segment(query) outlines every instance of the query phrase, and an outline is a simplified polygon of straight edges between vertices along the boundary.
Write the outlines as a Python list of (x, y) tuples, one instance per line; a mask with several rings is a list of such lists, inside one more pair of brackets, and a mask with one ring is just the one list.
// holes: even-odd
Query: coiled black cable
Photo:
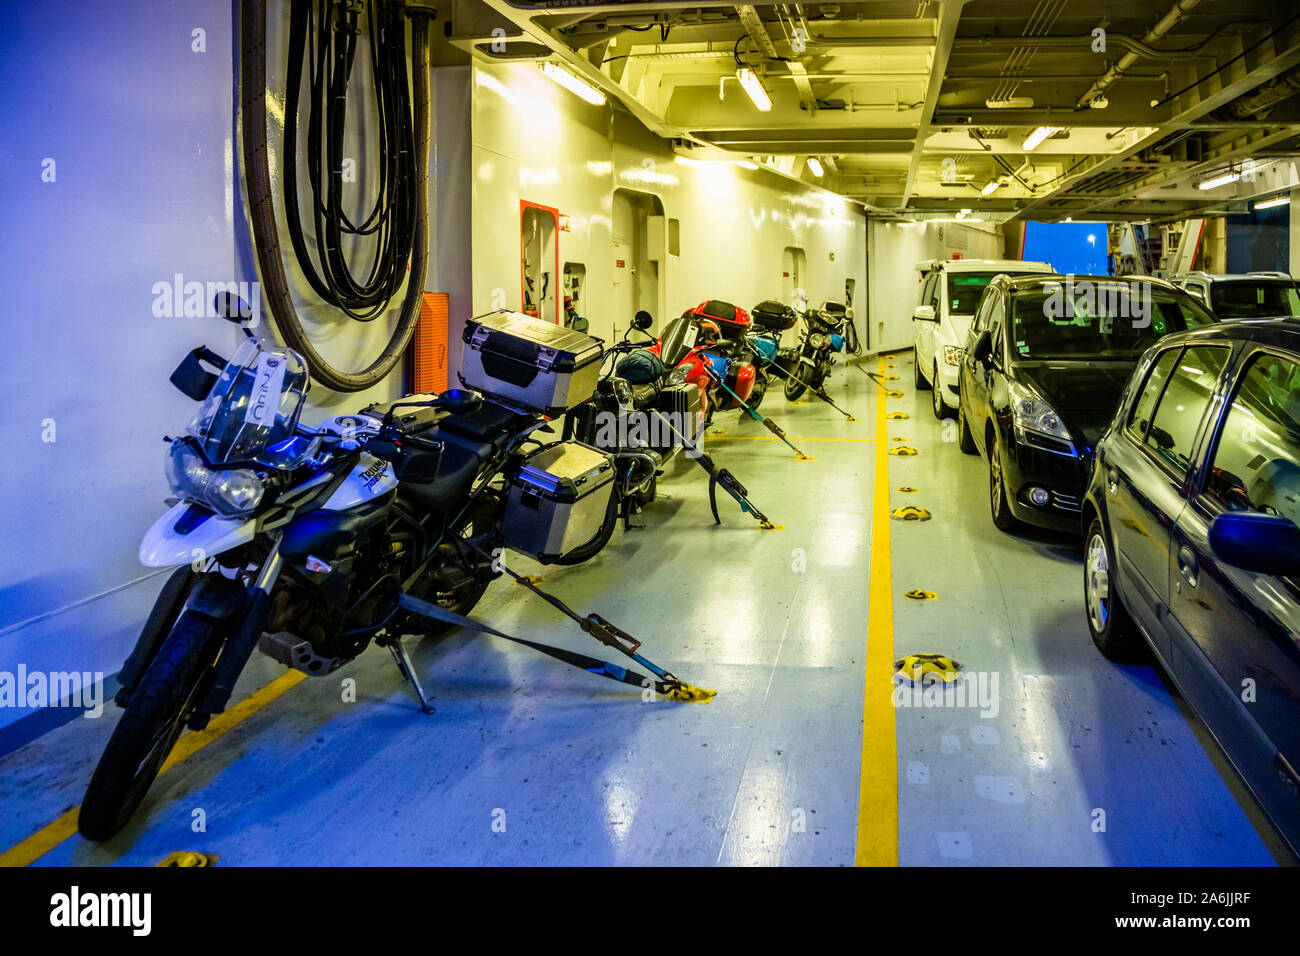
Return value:
[[(416, 223), (416, 182), (411, 94), (407, 78), (406, 29), (402, 3), (390, 0), (292, 0), (284, 130), (284, 196), (287, 230), (303, 275), (319, 298), (360, 321), (370, 321), (382, 315), (407, 278)], [(344, 211), (345, 164), (344, 143), (349, 103), (348, 94), (363, 24), (367, 34), (377, 133), (377, 160), (365, 165), (377, 175), (374, 205), (355, 224)], [(305, 67), (309, 67), (307, 78), (305, 164), (315, 251), (309, 249), (299, 197), (300, 95)], [(366, 236), (370, 262), (350, 262), (343, 243), (356, 241)], [(353, 253), (353, 259), (364, 259), (364, 253)]]

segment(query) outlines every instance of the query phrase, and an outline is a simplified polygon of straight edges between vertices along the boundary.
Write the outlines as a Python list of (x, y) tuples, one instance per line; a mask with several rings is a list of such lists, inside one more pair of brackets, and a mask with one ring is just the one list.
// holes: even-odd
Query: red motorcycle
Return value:
[(745, 336), (753, 325), (749, 315), (743, 308), (718, 300), (709, 300), (684, 313), (665, 328), (659, 341), (647, 349), (658, 355), (666, 368), (670, 369), (668, 381), (672, 384), (684, 382), (696, 385), (700, 390), (705, 423), (710, 422), (715, 409), (726, 410), (738, 408), (751, 397), (757, 373), (754, 365), (745, 359)]

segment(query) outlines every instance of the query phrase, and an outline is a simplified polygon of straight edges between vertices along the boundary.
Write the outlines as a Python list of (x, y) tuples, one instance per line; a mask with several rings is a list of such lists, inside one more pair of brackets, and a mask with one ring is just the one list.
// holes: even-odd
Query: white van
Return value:
[(1016, 260), (958, 259), (954, 260), (928, 260), (916, 264), (915, 268), (921, 275), (918, 297), (912, 313), (915, 357), (915, 385), (918, 390), (933, 389), (932, 409), (936, 417), (942, 419), (954, 415), (958, 404), (958, 373), (961, 350), (981, 296), (993, 277), (1000, 274), (1012, 275), (1051, 274), (1055, 271), (1048, 263)]

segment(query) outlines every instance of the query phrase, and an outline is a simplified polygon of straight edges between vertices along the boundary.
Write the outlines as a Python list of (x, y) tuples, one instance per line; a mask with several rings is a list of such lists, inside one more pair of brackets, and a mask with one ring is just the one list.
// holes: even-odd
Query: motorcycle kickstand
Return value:
[(420, 711), (425, 714), (432, 715), (437, 711), (428, 698), (422, 685), (416, 673), (412, 662), (399, 637), (394, 637), (392, 641), (386, 645), (392, 654), (399, 670), (412, 686), (420, 704)]

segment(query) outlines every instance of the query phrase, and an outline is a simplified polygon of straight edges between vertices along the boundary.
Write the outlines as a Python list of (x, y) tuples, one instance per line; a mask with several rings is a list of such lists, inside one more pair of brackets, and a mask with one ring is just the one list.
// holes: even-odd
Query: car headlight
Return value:
[(943, 352), (944, 362), (949, 365), (956, 366), (960, 364), (963, 351), (961, 347), (953, 345), (943, 345)]
[(250, 469), (225, 469), (217, 470), (209, 468), (195, 449), (188, 442), (179, 441), (172, 444), (169, 451), (166, 470), (171, 491), (180, 498), (201, 503), (224, 517), (239, 517), (250, 513), (256, 508), (264, 493), (264, 484), (256, 472)]
[(1011, 382), (1008, 385), (1015, 434), (1018, 440), (1024, 441), (1027, 431), (1072, 443), (1071, 435), (1053, 408), (1045, 401), (1029, 389), (1019, 383)]

